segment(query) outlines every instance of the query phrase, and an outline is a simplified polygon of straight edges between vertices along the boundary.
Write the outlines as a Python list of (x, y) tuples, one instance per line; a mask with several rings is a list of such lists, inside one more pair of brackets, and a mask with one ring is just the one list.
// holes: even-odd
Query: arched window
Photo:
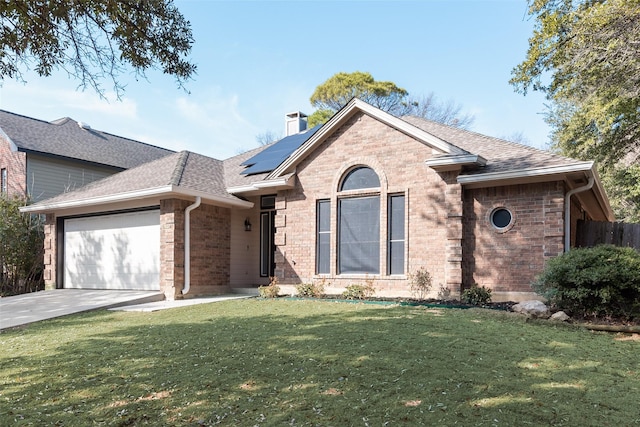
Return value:
[[(383, 192), (379, 176), (372, 168), (365, 166), (357, 166), (347, 172), (338, 183), (337, 200), (337, 209), (332, 208), (330, 199), (317, 199), (316, 214), (316, 274), (330, 274), (335, 266), (335, 274), (381, 274), (382, 267), (387, 275), (405, 274), (405, 193), (387, 194), (387, 209), (385, 219), (381, 213), (381, 196)], [(387, 243), (387, 254), (383, 257), (381, 253), (381, 238), (385, 238)], [(331, 242), (335, 237), (336, 250), (332, 252)], [(331, 231), (334, 217), (337, 230)]]
[(380, 188), (380, 181), (378, 175), (369, 167), (360, 166), (353, 169), (344, 177), (339, 191), (344, 191), (373, 188)]
[[(378, 274), (380, 270), (380, 195), (367, 194), (360, 197), (347, 197), (339, 199), (338, 236), (338, 274)], [(380, 181), (378, 175), (370, 168), (362, 166), (353, 169), (347, 173), (341, 184), (340, 192), (380, 188)]]

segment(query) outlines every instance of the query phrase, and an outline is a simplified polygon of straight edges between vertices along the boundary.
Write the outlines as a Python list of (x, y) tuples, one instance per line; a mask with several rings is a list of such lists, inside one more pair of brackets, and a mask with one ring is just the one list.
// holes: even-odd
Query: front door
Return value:
[(275, 245), (274, 241), (275, 233), (275, 218), (276, 214), (275, 205), (275, 195), (261, 196), (260, 230), (260, 277), (273, 277), (275, 273)]

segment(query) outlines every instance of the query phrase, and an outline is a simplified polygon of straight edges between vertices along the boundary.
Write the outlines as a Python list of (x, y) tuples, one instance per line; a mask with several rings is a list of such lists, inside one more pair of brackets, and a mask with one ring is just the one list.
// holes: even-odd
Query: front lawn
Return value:
[(373, 426), (416, 425), (511, 426), (516, 425), (627, 426), (640, 424), (640, 342), (633, 336), (590, 332), (574, 327), (543, 322), (528, 322), (514, 314), (487, 310), (467, 310), (327, 302), (248, 299), (200, 305), (149, 313), (99, 311), (47, 321), (0, 333), (0, 425), (117, 426), (210, 426)]

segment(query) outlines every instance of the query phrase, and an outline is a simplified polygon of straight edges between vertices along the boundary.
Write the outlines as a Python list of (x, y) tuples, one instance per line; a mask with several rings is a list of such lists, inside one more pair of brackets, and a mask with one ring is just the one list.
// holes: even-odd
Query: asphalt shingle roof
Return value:
[(81, 160), (93, 163), (110, 166), (122, 169), (128, 169), (160, 158), (176, 152), (170, 150), (89, 128), (81, 128), (77, 122), (69, 118), (65, 118), (49, 122), (28, 117), (6, 111), (0, 109), (0, 128), (17, 147), (19, 151), (34, 152)]
[(56, 204), (72, 201), (84, 200), (129, 193), (163, 187), (174, 186), (204, 193), (231, 201), (238, 201), (236, 197), (226, 192), (224, 177), (224, 171), (222, 161), (187, 151), (181, 151), (147, 163), (137, 167), (129, 169), (87, 185), (69, 193), (64, 193), (31, 206)]
[(517, 171), (525, 169), (565, 165), (581, 162), (577, 160), (565, 157), (556, 154), (520, 144), (445, 125), (413, 116), (403, 116), (402, 120), (470, 153), (479, 155), (488, 160), (485, 167), (474, 170), (466, 171), (462, 175), (474, 175), (488, 173)]

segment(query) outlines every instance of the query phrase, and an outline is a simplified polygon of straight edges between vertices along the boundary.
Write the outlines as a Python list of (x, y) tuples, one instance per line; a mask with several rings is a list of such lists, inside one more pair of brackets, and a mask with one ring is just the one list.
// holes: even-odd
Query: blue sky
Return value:
[(195, 39), (191, 58), (198, 66), (198, 76), (187, 84), (190, 94), (178, 89), (173, 79), (158, 72), (149, 72), (147, 80), (136, 81), (131, 75), (122, 76), (127, 91), (119, 102), (108, 92), (109, 101), (101, 100), (92, 90), (78, 91), (78, 84), (61, 71), (46, 79), (27, 74), (27, 84), (4, 80), (0, 93), (0, 108), (44, 120), (52, 120), (66, 116), (87, 123), (96, 129), (177, 150), (185, 149), (222, 159), (257, 146), (256, 136), (268, 132), (283, 134), (285, 114), (294, 111), (313, 112), (308, 100), (315, 88), (337, 72), (366, 71), (376, 79), (392, 81), (416, 97), (434, 92), (441, 101), (453, 100), (475, 116), (474, 131), (493, 136), (504, 137), (521, 132), (535, 148), (547, 148), (549, 129), (543, 119), (544, 97), (536, 92), (524, 96), (515, 92), (508, 82), (512, 69), (524, 59), (534, 24), (526, 14), (526, 0), (320, 1), (244, 1), (176, 0), (176, 5), (191, 23)]

